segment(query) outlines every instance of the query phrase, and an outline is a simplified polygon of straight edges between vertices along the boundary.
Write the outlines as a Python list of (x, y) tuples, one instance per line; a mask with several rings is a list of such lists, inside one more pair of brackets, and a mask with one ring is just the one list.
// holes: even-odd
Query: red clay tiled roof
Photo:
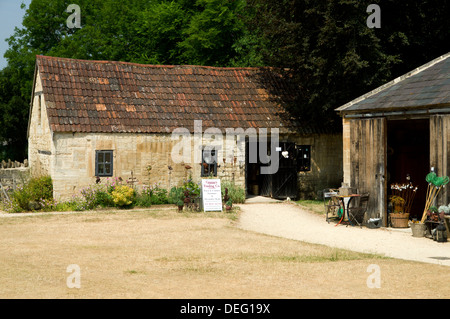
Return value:
[(193, 132), (194, 120), (203, 120), (203, 129), (214, 127), (221, 129), (230, 128), (279, 128), (281, 132), (289, 131), (294, 127), (287, 114), (277, 101), (290, 99), (293, 95), (292, 88), (269, 68), (228, 68), (193, 66), (171, 66), (145, 65), (121, 62), (79, 60), (42, 56), (37, 56), (37, 66), (42, 82), (51, 129), (55, 132), (115, 132), (170, 133), (177, 127), (184, 127)]

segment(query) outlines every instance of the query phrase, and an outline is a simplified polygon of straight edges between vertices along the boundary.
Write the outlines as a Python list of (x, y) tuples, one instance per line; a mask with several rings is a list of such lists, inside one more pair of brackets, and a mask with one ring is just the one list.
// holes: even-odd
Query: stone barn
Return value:
[[(143, 65), (123, 62), (78, 60), (37, 55), (28, 131), (28, 158), (32, 176), (49, 175), (53, 178), (55, 199), (66, 199), (99, 179), (120, 177), (139, 186), (156, 183), (169, 190), (191, 176), (196, 182), (207, 176), (214, 176), (231, 181), (245, 188), (247, 193), (280, 198), (308, 198), (320, 196), (322, 188), (339, 186), (342, 180), (342, 134), (311, 129), (297, 126), (280, 102), (289, 99), (294, 89), (271, 68), (228, 68), (197, 66), (175, 66)], [(268, 173), (263, 172), (271, 167), (276, 169)]]
[[(450, 175), (450, 52), (336, 109), (343, 118), (343, 157), (344, 183), (360, 192), (370, 192), (369, 217), (382, 217), (386, 226), (388, 219), (387, 206), (392, 184), (404, 184), (409, 182), (418, 187), (409, 218), (421, 218), (425, 205), (427, 185), (425, 177), (433, 169), (438, 176)], [(450, 194), (447, 187), (440, 193), (437, 205), (447, 205), (450, 201)]]

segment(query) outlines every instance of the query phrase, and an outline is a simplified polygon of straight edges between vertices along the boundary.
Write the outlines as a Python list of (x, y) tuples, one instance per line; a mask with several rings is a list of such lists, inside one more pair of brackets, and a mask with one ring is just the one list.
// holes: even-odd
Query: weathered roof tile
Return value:
[(47, 104), (49, 121), (52, 130), (58, 132), (131, 132), (164, 133), (177, 127), (187, 127), (192, 133), (194, 120), (203, 120), (203, 128), (216, 127), (222, 130), (229, 128), (250, 128), (276, 127), (283, 131), (296, 131), (294, 123), (270, 93), (289, 99), (292, 88), (278, 75), (267, 68), (226, 68), (195, 66), (174, 66), (144, 65), (120, 62), (79, 60), (42, 56), (37, 56), (37, 68), (40, 74)]
[(450, 106), (450, 52), (388, 83), (336, 109), (345, 113), (360, 113), (376, 111), (384, 112), (422, 108), (444, 108)]

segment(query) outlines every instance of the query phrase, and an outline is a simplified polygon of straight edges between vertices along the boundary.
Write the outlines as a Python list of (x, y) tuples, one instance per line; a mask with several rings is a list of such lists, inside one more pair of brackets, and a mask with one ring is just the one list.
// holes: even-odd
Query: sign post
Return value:
[(206, 211), (222, 211), (222, 205), (221, 186), (220, 179), (202, 179), (202, 195), (203, 209), (206, 213)]

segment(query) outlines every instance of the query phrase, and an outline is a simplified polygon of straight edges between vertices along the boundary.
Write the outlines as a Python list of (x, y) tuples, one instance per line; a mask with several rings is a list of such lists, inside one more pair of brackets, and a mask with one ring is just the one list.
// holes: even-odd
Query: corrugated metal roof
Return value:
[(431, 108), (450, 107), (450, 53), (446, 54), (398, 78), (356, 99), (336, 109), (339, 112), (346, 113), (388, 112), (391, 111), (421, 109)]
[(41, 79), (46, 101), (50, 127), (55, 132), (116, 132), (169, 133), (179, 127), (187, 128), (193, 133), (194, 120), (202, 120), (204, 129), (214, 127), (224, 130), (226, 128), (279, 128), (281, 132), (298, 131), (292, 119), (281, 105), (280, 101), (288, 101), (293, 98), (295, 88), (270, 68), (227, 68), (196, 66), (174, 66), (144, 65), (131, 63), (107, 61), (91, 61), (41, 56), (37, 56), (37, 66)]

